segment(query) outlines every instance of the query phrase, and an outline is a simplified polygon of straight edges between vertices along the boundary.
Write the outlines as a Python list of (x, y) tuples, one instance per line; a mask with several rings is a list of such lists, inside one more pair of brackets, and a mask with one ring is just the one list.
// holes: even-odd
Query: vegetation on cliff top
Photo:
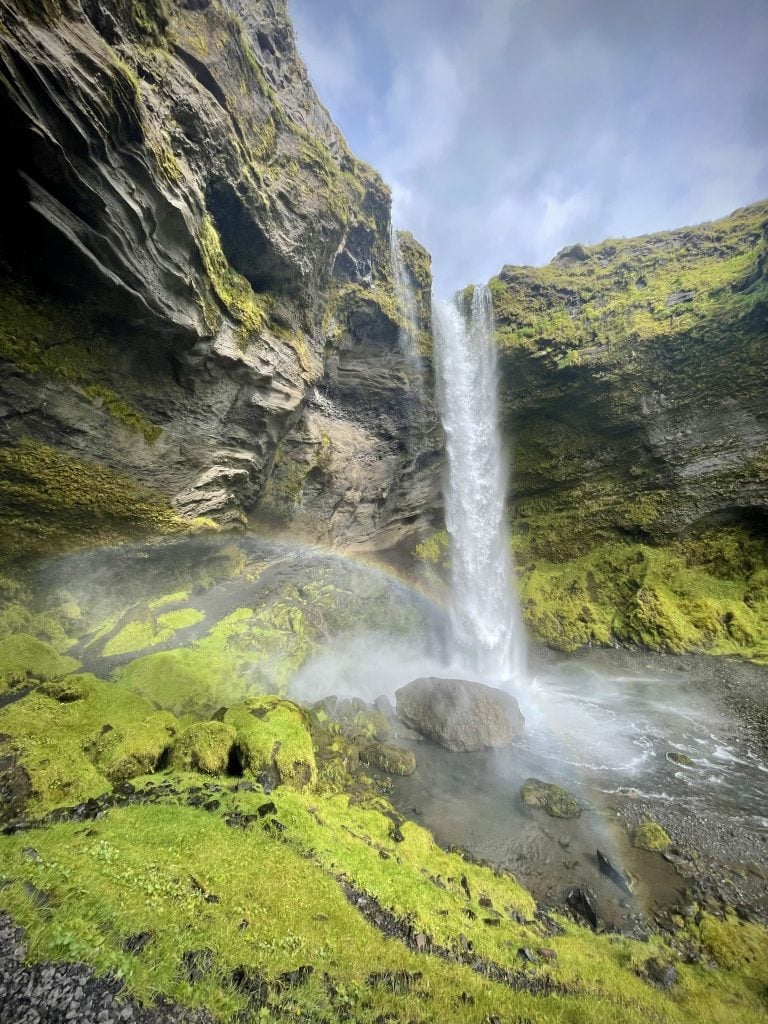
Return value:
[(535, 268), (506, 266), (490, 283), (501, 346), (524, 346), (537, 356), (555, 359), (561, 364), (611, 360), (610, 351), (623, 344), (640, 344), (659, 335), (670, 337), (690, 332), (724, 315), (747, 317), (757, 305), (768, 302), (766, 247), (768, 201), (735, 211), (731, 216), (693, 228), (664, 232), (635, 239), (614, 239), (592, 246), (575, 245), (561, 251), (549, 265)]

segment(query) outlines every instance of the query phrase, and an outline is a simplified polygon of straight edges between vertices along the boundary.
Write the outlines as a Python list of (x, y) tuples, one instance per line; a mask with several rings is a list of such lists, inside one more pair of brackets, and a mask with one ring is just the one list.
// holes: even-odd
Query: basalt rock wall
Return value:
[[(402, 328), (423, 333), (428, 323), (407, 324), (396, 298), (390, 256), (390, 193), (377, 174), (353, 156), (316, 95), (298, 55), (284, 0), (44, 0), (0, 0), (0, 109), (5, 130), (1, 174), (6, 213), (0, 233), (0, 486), (3, 499), (3, 556), (54, 549), (75, 535), (107, 537), (134, 529), (178, 529), (199, 516), (224, 524), (247, 519), (357, 548), (390, 548), (425, 529), (438, 507), (440, 436), (432, 396), (430, 353), (424, 352), (416, 373), (403, 355)], [(415, 287), (422, 288), (426, 254), (415, 242), (402, 248)]]

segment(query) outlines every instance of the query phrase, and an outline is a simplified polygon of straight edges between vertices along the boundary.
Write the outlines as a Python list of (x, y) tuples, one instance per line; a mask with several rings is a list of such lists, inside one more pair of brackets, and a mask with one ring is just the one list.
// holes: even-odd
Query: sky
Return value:
[(507, 263), (543, 264), (564, 246), (698, 223), (768, 196), (768, 0), (288, 0), (299, 47), (317, 91), (357, 156), (376, 166), (393, 190), (393, 222), (410, 230), (431, 251), (437, 292), (444, 295), (471, 282), (485, 281)]

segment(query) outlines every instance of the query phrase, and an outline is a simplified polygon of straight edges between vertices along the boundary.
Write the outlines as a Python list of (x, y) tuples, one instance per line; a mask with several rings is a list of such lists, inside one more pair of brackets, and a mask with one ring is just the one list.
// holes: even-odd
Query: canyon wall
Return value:
[[(407, 326), (396, 298), (390, 254), (390, 193), (376, 172), (353, 156), (314, 91), (298, 53), (284, 0), (44, 0), (0, 0), (0, 104), (5, 132), (1, 172), (6, 211), (0, 238), (0, 558), (47, 552), (78, 539), (105, 540), (139, 531), (184, 530), (190, 520), (228, 524), (247, 521), (354, 548), (383, 549), (403, 544), (435, 518), (439, 503), (440, 433), (431, 395), (431, 356), (427, 347), (415, 374), (398, 342), (403, 325), (423, 336), (429, 313), (421, 301), (418, 323)], [(429, 257), (415, 241), (404, 237), (403, 256), (417, 294), (429, 292)]]
[(550, 264), (539, 268), (507, 266), (491, 282), (498, 327), (505, 422), (512, 458), (510, 493), (525, 615), (534, 632), (559, 648), (631, 640), (670, 650), (700, 649), (768, 654), (768, 202), (763, 202), (698, 227), (563, 249)]

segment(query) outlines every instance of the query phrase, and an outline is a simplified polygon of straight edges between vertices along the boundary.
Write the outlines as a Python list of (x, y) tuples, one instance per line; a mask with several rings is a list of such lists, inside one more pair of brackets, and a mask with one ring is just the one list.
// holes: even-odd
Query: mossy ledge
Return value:
[(126, 537), (153, 534), (182, 533), (196, 525), (177, 514), (164, 497), (102, 464), (77, 458), (62, 450), (27, 438), (13, 447), (0, 447), (0, 564), (95, 543), (105, 543)]

